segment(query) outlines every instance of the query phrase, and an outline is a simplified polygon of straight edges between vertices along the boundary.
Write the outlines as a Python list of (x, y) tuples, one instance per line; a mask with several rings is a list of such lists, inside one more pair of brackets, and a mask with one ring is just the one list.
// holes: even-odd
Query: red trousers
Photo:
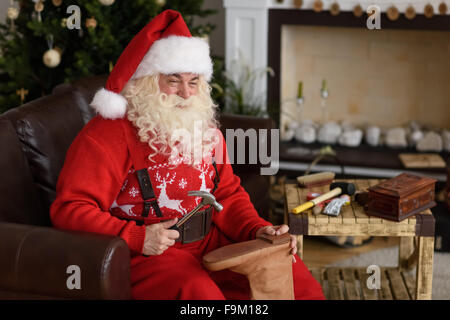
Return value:
[[(250, 292), (248, 280), (245, 276), (228, 270), (216, 272), (211, 272), (205, 269), (202, 264), (202, 257), (211, 250), (233, 243), (213, 225), (205, 239), (187, 244), (177, 243), (168, 249), (161, 255), (146, 257), (139, 255), (131, 257), (131, 275), (132, 295), (134, 299), (150, 299), (155, 300), (159, 299), (170, 300), (178, 299), (187, 300), (204, 300), (211, 299), (215, 300), (228, 299), (237, 300), (250, 298)], [(295, 298), (306, 300), (325, 299), (319, 283), (315, 280), (299, 257), (296, 254), (296, 261), (293, 265), (293, 274)]]

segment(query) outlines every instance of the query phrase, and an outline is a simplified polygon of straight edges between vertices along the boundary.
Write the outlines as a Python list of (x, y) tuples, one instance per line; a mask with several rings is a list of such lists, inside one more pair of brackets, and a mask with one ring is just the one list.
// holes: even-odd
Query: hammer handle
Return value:
[(204, 206), (202, 203), (200, 203), (190, 212), (183, 217), (173, 226), (170, 228), (177, 229), (184, 224), (188, 220)]
[(338, 187), (320, 196), (315, 198), (292, 209), (292, 213), (297, 214), (298, 214), (306, 210), (311, 208), (320, 203), (324, 201), (332, 198), (342, 193), (342, 189)]
[(314, 204), (315, 205), (324, 201), (332, 198), (342, 193), (342, 189), (338, 187), (337, 187), (328, 192), (321, 195), (311, 200)]

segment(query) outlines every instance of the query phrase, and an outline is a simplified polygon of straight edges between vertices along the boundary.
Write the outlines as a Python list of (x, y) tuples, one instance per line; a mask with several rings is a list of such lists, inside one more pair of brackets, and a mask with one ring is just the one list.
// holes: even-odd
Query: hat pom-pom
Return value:
[(123, 118), (126, 112), (127, 100), (121, 95), (103, 88), (97, 91), (90, 105), (105, 119), (116, 119)]

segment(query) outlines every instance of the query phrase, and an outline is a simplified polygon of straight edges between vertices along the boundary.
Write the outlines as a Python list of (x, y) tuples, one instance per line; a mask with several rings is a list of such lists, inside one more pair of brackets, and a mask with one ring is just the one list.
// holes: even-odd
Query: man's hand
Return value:
[(175, 241), (180, 235), (178, 231), (169, 229), (169, 228), (177, 223), (178, 218), (146, 226), (146, 230), (143, 248), (143, 255), (160, 255), (171, 246), (175, 244)]
[[(256, 233), (256, 237), (257, 237), (262, 234), (273, 235), (281, 235), (289, 231), (289, 226), (285, 224), (277, 226), (267, 226), (259, 228)], [(290, 236), (291, 240), (290, 241), (291, 254), (293, 255), (293, 262), (296, 262), (294, 254), (295, 255), (297, 252), (297, 240), (295, 236), (291, 235)]]

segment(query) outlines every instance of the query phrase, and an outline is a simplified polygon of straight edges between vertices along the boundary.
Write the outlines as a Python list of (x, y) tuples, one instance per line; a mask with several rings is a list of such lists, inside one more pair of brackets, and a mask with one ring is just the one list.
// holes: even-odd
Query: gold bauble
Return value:
[(62, 4), (62, 0), (52, 0), (53, 5), (57, 7), (58, 7)]
[(313, 4), (313, 9), (315, 12), (319, 12), (322, 11), (323, 7), (323, 2), (320, 0), (315, 0)]
[(18, 18), (19, 14), (19, 9), (18, 9), (14, 7), (9, 7), (7, 10), (7, 18), (11, 20), (14, 20)]
[(410, 20), (414, 19), (416, 15), (416, 13), (413, 7), (411, 6), (410, 6), (406, 9), (405, 13), (405, 17)]
[(336, 2), (334, 2), (330, 7), (330, 13), (331, 15), (336, 16), (340, 13), (340, 8), (338, 3)]
[(428, 18), (432, 18), (434, 14), (434, 9), (432, 5), (431, 4), (427, 4), (424, 9), (424, 15)]
[(95, 29), (97, 25), (97, 20), (93, 17), (86, 19), (85, 27), (86, 26), (88, 28), (93, 28)]
[(46, 66), (50, 68), (54, 68), (58, 66), (60, 64), (61, 60), (61, 55), (59, 51), (55, 49), (51, 49), (47, 51), (46, 51), (43, 56), (43, 62)]
[(42, 0), (38, 1), (35, 5), (35, 11), (40, 12), (42, 12), (44, 9), (44, 5)]
[(438, 10), (441, 15), (445, 15), (447, 12), (448, 8), (445, 2), (443, 2), (439, 5)]
[(388, 8), (386, 13), (389, 20), (394, 21), (398, 19), (399, 17), (399, 13), (398, 9), (394, 6), (392, 6)]
[(112, 5), (115, 1), (116, 0), (99, 0), (99, 2), (103, 5), (108, 6)]
[(299, 9), (300, 8), (301, 8), (303, 4), (303, 0), (294, 0), (294, 6)]
[(354, 16), (359, 17), (361, 17), (363, 14), (363, 10), (361, 6), (362, 5), (357, 4), (359, 5), (357, 5), (353, 8), (353, 12)]

